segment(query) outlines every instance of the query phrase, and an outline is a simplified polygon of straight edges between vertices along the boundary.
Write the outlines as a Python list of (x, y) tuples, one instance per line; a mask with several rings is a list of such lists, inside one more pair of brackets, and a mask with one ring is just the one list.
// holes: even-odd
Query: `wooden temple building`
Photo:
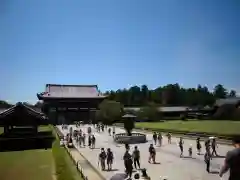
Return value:
[(47, 115), (49, 119), (52, 124), (69, 124), (75, 121), (91, 122), (90, 121), (94, 122), (95, 117), (95, 113), (99, 105), (105, 98), (99, 91), (97, 85), (69, 85), (51, 84), (47, 84), (44, 92), (37, 94), (38, 99), (43, 101), (43, 106), (42, 111)]
[(48, 133), (46, 133), (38, 132), (38, 128), (40, 125), (44, 125), (48, 124), (48, 119), (42, 113), (38, 112), (31, 108), (27, 106), (23, 103), (19, 102), (14, 106), (0, 113), (0, 127), (3, 127), (3, 132), (0, 132), (0, 151), (1, 151), (6, 148), (13, 149), (18, 149), (23, 145), (25, 149), (28, 146), (36, 147), (44, 143), (46, 148), (46, 139), (52, 139), (52, 135)]

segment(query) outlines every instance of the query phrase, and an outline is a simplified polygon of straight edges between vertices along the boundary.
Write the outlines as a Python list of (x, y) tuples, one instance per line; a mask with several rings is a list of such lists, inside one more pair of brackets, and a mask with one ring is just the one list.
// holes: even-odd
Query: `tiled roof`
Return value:
[(0, 118), (3, 118), (15, 112), (16, 109), (21, 108), (25, 109), (29, 114), (34, 116), (40, 119), (45, 119), (47, 118), (43, 115), (45, 114), (39, 113), (41, 112), (36, 111), (33, 109), (25, 105), (24, 103), (18, 102), (17, 104), (12, 107), (1, 112), (0, 114)]
[(45, 92), (40, 94), (40, 96), (44, 97), (60, 98), (92, 98), (103, 97), (98, 90), (98, 89), (97, 85), (66, 85), (52, 84), (48, 84), (47, 83)]

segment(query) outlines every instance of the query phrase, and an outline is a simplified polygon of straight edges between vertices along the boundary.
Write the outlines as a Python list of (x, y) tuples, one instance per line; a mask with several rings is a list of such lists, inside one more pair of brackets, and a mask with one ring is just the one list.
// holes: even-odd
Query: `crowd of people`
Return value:
[[(124, 165), (126, 174), (128, 178), (132, 178), (134, 168), (142, 171), (142, 179), (151, 179), (147, 174), (146, 169), (141, 169), (140, 156), (141, 154), (138, 146), (134, 146), (133, 150), (134, 151), (130, 152), (130, 145), (125, 143), (125, 152), (123, 156)], [(229, 180), (240, 180), (239, 176), (240, 176), (240, 138), (234, 140), (235, 149), (227, 154), (224, 166), (221, 169), (219, 175), (222, 176), (229, 168), (230, 170), (230, 177), (238, 177), (239, 179), (229, 178)], [(87, 136), (88, 139), (88, 146), (93, 149), (95, 148), (96, 140), (95, 136), (92, 133), (91, 127), (88, 127), (87, 131), (87, 135), (81, 129), (72, 131), (72, 129), (69, 130), (68, 136), (76, 140), (77, 145), (85, 147), (86, 145), (85, 141)], [(218, 145), (215, 137), (211, 137), (204, 142), (205, 148), (204, 157), (204, 161), (206, 165), (206, 171), (210, 174), (211, 161), (214, 156), (218, 157), (217, 149)], [(101, 167), (101, 171), (111, 171), (113, 167), (112, 167), (114, 159), (114, 152), (109, 148), (102, 148), (98, 156), (98, 163)], [(162, 146), (163, 135), (160, 133), (154, 132), (152, 136), (154, 142), (149, 146), (148, 153), (149, 151), (149, 156), (148, 163), (156, 163), (156, 151), (154, 146)], [(107, 128), (109, 136), (115, 136), (115, 127), (108, 127), (101, 124), (95, 126), (97, 132), (104, 132)], [(183, 157), (184, 149), (184, 142), (183, 137), (180, 137), (178, 143), (177, 143), (179, 147), (180, 151), (180, 158)], [(196, 140), (196, 145), (197, 155), (201, 155), (202, 150), (201, 140), (199, 136)], [(191, 143), (187, 150), (190, 158), (193, 154), (193, 148)], [(169, 133), (166, 134), (168, 144), (172, 144), (172, 135)], [(140, 175), (136, 172), (133, 179), (139, 179)], [(62, 128), (66, 128), (64, 125)], [(231, 175), (235, 173), (235, 175)]]

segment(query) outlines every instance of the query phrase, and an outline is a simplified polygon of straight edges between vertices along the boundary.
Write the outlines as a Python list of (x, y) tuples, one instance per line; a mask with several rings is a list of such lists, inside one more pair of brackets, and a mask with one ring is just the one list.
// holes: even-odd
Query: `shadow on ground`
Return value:
[(47, 149), (52, 147), (52, 143), (54, 140), (55, 139), (51, 131), (48, 131), (44, 132), (40, 132), (34, 136), (29, 134), (13, 135), (14, 134), (9, 135), (1, 134), (0, 137), (0, 151), (18, 151), (34, 149)]

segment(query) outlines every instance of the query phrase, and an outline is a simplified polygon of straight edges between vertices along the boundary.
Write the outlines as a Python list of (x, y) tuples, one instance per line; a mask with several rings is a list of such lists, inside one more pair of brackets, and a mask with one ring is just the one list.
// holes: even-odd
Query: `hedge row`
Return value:
[(151, 131), (162, 132), (167, 132), (165, 133), (169, 132), (173, 134), (179, 134), (179, 135), (181, 134), (187, 136), (198, 136), (206, 138), (207, 137), (215, 136), (221, 139), (230, 140), (235, 136), (237, 135), (235, 134), (231, 135), (231, 134), (226, 135), (222, 134), (214, 133), (209, 134), (209, 133), (198, 132), (184, 131), (171, 129), (167, 129), (151, 128), (141, 128), (135, 127), (135, 129), (142, 129)]

